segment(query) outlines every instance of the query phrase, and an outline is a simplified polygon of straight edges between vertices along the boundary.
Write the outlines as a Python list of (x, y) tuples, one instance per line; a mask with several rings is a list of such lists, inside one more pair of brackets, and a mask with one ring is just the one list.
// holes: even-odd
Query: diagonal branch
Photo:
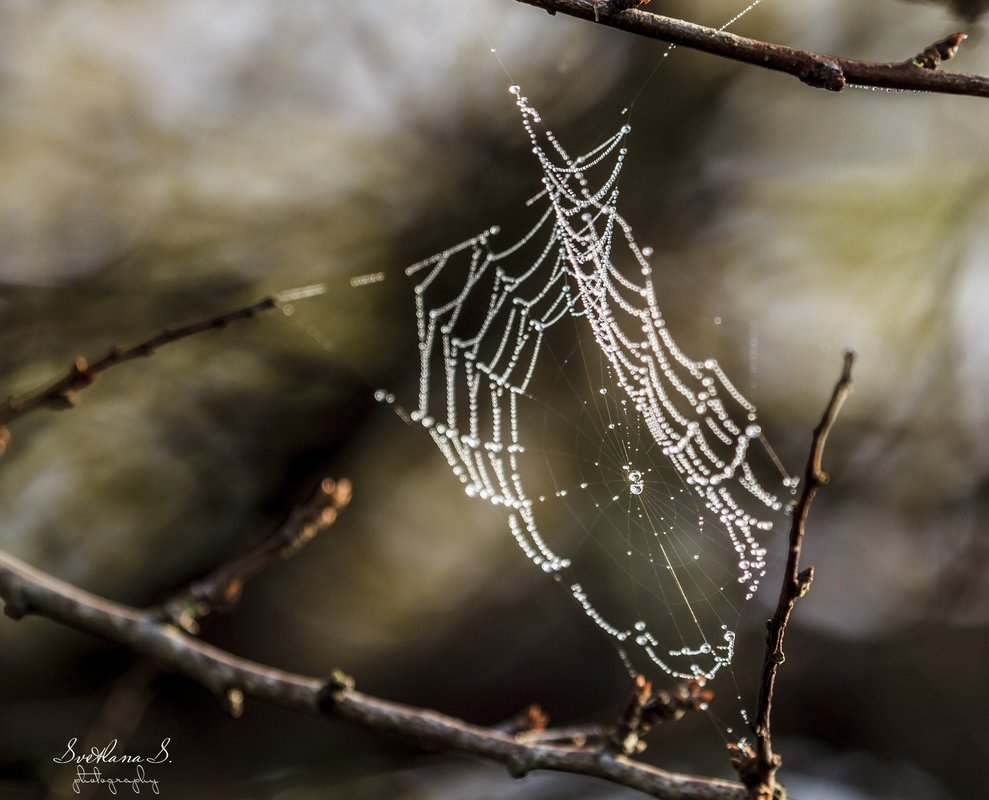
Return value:
[(0, 424), (5, 424), (22, 415), (45, 406), (55, 409), (73, 408), (77, 402), (77, 392), (90, 386), (102, 372), (127, 361), (151, 355), (160, 347), (184, 338), (210, 330), (222, 328), (234, 321), (253, 318), (259, 313), (277, 307), (278, 301), (273, 297), (268, 297), (248, 306), (175, 328), (169, 328), (129, 346), (114, 346), (102, 357), (91, 363), (81, 356), (76, 359), (65, 374), (42, 387), (10, 398), (0, 406)]
[(100, 374), (113, 367), (131, 360), (152, 355), (160, 347), (182, 339), (208, 331), (223, 328), (235, 321), (253, 318), (263, 312), (279, 307), (284, 296), (280, 295), (265, 298), (249, 305), (174, 328), (167, 328), (132, 345), (112, 347), (106, 354), (91, 363), (81, 356), (76, 359), (65, 374), (38, 388), (9, 398), (0, 405), (0, 455), (4, 452), (10, 434), (4, 426), (18, 417), (44, 407), (57, 410), (72, 408), (78, 403), (78, 392), (90, 386)]
[(732, 746), (732, 759), (744, 783), (749, 786), (753, 800), (770, 800), (775, 796), (776, 786), (775, 774), (781, 763), (780, 756), (773, 751), (771, 739), (771, 714), (777, 673), (784, 660), (783, 643), (787, 625), (797, 600), (804, 596), (809, 589), (814, 575), (813, 566), (801, 571), (799, 563), (808, 515), (817, 490), (828, 482), (828, 475), (823, 471), (822, 460), (827, 438), (852, 387), (852, 372), (855, 356), (851, 350), (845, 352), (842, 372), (820, 422), (813, 432), (811, 448), (805, 473), (803, 489), (793, 512), (787, 561), (777, 607), (773, 617), (769, 623), (761, 681), (753, 730), (756, 740), (756, 749)]
[(350, 678), (337, 671), (328, 681), (291, 673), (238, 657), (184, 633), (175, 626), (161, 621), (156, 614), (119, 604), (78, 589), (0, 552), (0, 596), (4, 597), (6, 614), (15, 619), (32, 612), (86, 633), (117, 643), (154, 660), (158, 665), (199, 682), (224, 700), (230, 712), (237, 713), (247, 697), (285, 708), (349, 722), (429, 747), (468, 753), (505, 765), (515, 777), (543, 769), (592, 776), (667, 800), (745, 800), (745, 788), (739, 783), (669, 772), (596, 748), (527, 741), (502, 730), (473, 725), (436, 712), (394, 703), (356, 691)]
[(352, 490), (350, 481), (324, 478), (307, 499), (293, 509), (286, 520), (267, 536), (243, 554), (219, 565), (212, 572), (197, 580), (165, 601), (159, 610), (161, 619), (173, 622), (189, 633), (195, 635), (199, 633), (199, 620), (212, 612), (228, 608), (239, 599), (245, 583), (276, 560), (290, 558), (316, 536), (334, 523), (338, 515), (350, 502)]
[(637, 3), (594, 0), (517, 0), (543, 9), (553, 14), (559, 12), (639, 35), (795, 76), (812, 87), (840, 91), (848, 85), (984, 97), (989, 97), (989, 76), (940, 71), (940, 64), (954, 56), (965, 35), (957, 33), (936, 42), (914, 56), (901, 62), (879, 63), (820, 54), (754, 39), (629, 7)]

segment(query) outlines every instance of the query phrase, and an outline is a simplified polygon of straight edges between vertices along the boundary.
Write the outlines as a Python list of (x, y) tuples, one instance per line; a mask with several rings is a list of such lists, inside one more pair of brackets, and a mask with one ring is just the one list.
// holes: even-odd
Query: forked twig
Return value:
[(731, 745), (732, 761), (742, 780), (749, 787), (751, 800), (772, 800), (777, 794), (776, 773), (782, 760), (773, 750), (771, 736), (771, 714), (777, 673), (784, 660), (783, 642), (789, 620), (797, 600), (809, 590), (814, 574), (813, 566), (801, 571), (799, 564), (809, 510), (818, 489), (827, 483), (829, 478), (821, 465), (827, 438), (852, 387), (852, 372), (855, 356), (852, 351), (846, 351), (841, 375), (835, 386), (821, 420), (814, 431), (801, 494), (794, 508), (790, 533), (788, 555), (777, 608), (769, 624), (755, 720), (752, 727), (755, 738), (755, 748)]
[(936, 42), (913, 57), (903, 61), (884, 63), (858, 60), (821, 54), (740, 36), (725, 31), (628, 7), (634, 3), (605, 0), (517, 0), (553, 13), (558, 12), (595, 22), (627, 32), (794, 76), (807, 85), (838, 92), (850, 85), (900, 90), (919, 91), (982, 97), (989, 97), (989, 76), (938, 70), (940, 64), (954, 56), (965, 37), (964, 33), (955, 33)]

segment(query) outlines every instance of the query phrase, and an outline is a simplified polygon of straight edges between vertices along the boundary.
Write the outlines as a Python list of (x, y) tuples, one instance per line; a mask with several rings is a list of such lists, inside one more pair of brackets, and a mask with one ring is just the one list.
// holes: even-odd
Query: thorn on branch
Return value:
[(966, 34), (958, 32), (933, 43), (907, 62), (919, 68), (930, 70), (936, 70), (943, 61), (949, 60), (955, 56), (962, 42), (967, 38)]

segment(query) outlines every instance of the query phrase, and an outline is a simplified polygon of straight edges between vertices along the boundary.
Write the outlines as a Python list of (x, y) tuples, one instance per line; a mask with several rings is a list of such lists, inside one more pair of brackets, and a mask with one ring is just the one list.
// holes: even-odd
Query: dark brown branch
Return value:
[(78, 392), (92, 384), (100, 374), (117, 365), (138, 358), (152, 355), (158, 348), (176, 341), (211, 330), (222, 328), (235, 321), (253, 318), (260, 313), (278, 307), (280, 302), (277, 297), (268, 297), (252, 304), (179, 327), (169, 328), (129, 346), (114, 346), (102, 357), (91, 363), (81, 356), (76, 359), (66, 373), (40, 388), (18, 395), (12, 396), (0, 406), (0, 455), (9, 441), (9, 433), (4, 426), (19, 416), (44, 407), (59, 410), (74, 407), (78, 401)]
[(33, 612), (77, 630), (117, 643), (154, 660), (161, 667), (186, 676), (208, 688), (224, 701), (230, 713), (239, 714), (246, 699), (256, 699), (284, 708), (346, 721), (437, 749), (466, 752), (505, 765), (513, 775), (520, 776), (534, 770), (553, 770), (595, 777), (667, 800), (745, 800), (747, 790), (739, 783), (669, 772), (597, 749), (566, 745), (526, 742), (500, 730), (472, 725), (440, 713), (385, 701), (354, 690), (352, 680), (337, 672), (328, 681), (286, 672), (238, 657), (199, 640), (158, 619), (157, 615), (112, 602), (71, 586), (0, 552), (0, 591), (7, 615), (15, 619)]
[(985, 97), (989, 97), (989, 76), (941, 71), (937, 69), (940, 63), (954, 56), (965, 34), (956, 33), (931, 45), (916, 56), (901, 62), (883, 63), (857, 60), (820, 54), (752, 39), (685, 21), (632, 8), (620, 10), (625, 3), (615, 5), (616, 11), (609, 13), (610, 6), (600, 0), (517, 0), (554, 13), (559, 12), (639, 35), (795, 76), (808, 85), (839, 92), (849, 85)]
[(336, 481), (325, 477), (308, 499), (295, 508), (283, 524), (244, 554), (219, 566), (206, 576), (194, 582), (162, 604), (158, 614), (194, 635), (199, 632), (199, 619), (213, 611), (226, 609), (238, 600), (246, 582), (276, 560), (292, 557), (313, 538), (334, 523), (339, 512), (350, 503), (352, 487), (347, 479)]
[(733, 747), (733, 761), (743, 781), (750, 788), (752, 800), (772, 800), (776, 789), (775, 774), (781, 763), (780, 757), (773, 751), (771, 737), (771, 716), (776, 677), (780, 666), (784, 661), (783, 644), (787, 626), (796, 601), (808, 592), (813, 576), (813, 566), (801, 571), (799, 564), (808, 514), (817, 490), (828, 482), (828, 476), (823, 470), (822, 461), (827, 438), (852, 387), (852, 369), (855, 357), (851, 351), (845, 352), (842, 372), (820, 422), (814, 431), (801, 494), (794, 508), (789, 539), (789, 550), (777, 607), (768, 629), (762, 675), (753, 730), (756, 740), (755, 749)]

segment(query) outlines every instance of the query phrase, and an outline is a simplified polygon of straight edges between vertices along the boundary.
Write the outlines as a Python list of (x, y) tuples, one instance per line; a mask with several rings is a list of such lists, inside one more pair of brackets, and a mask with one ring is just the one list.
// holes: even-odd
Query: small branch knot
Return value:
[(30, 604), (19, 590), (15, 587), (7, 593), (4, 599), (4, 614), (11, 619), (16, 621), (31, 613), (32, 609)]
[(814, 566), (809, 566), (800, 572), (797, 577), (797, 598), (801, 598), (805, 596), (810, 589), (814, 576)]
[(815, 88), (822, 88), (829, 91), (840, 92), (846, 87), (847, 83), (844, 73), (840, 65), (834, 60), (822, 56), (814, 59), (811, 64), (804, 68), (798, 75), (799, 79), (804, 83)]
[(353, 690), (355, 686), (355, 679), (338, 669), (333, 671), (327, 681), (320, 689), (317, 695), (317, 703), (321, 712), (326, 713), (348, 692)]
[(518, 757), (512, 757), (507, 761), (505, 765), (508, 772), (511, 777), (517, 779), (521, 779), (526, 777), (531, 770), (524, 760)]

